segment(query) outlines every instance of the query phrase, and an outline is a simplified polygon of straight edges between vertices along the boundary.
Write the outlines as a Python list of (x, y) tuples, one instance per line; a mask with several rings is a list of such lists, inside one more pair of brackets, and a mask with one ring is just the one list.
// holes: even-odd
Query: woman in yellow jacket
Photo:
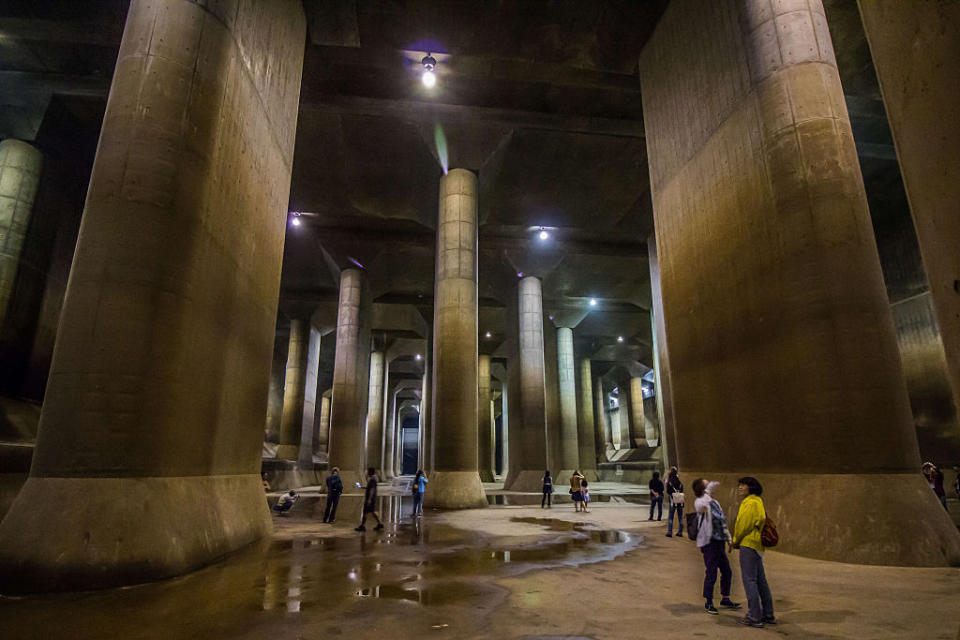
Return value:
[(732, 547), (740, 549), (740, 561), (741, 573), (744, 589), (748, 602), (748, 615), (739, 621), (748, 626), (762, 628), (766, 624), (776, 624), (774, 613), (772, 595), (765, 576), (763, 561), (763, 547), (761, 541), (761, 531), (766, 521), (765, 507), (761, 498), (762, 486), (756, 478), (750, 477), (739, 478), (738, 495), (742, 498), (734, 528)]

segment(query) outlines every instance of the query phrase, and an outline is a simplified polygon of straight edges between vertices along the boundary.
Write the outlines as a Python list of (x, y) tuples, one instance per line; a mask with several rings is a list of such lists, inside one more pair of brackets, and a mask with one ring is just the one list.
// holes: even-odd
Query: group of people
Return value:
[[(570, 477), (570, 487), (569, 492), (575, 507), (575, 512), (589, 512), (588, 505), (590, 501), (589, 484), (585, 477), (579, 470), (575, 470)], [(554, 491), (553, 479), (549, 470), (545, 470), (544, 476), (542, 478), (542, 493), (541, 508), (552, 508), (552, 495)]]

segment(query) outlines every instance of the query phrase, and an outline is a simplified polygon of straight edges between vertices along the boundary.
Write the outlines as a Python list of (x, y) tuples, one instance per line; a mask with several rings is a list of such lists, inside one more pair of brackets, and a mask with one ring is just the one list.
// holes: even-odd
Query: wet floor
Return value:
[(540, 570), (609, 561), (640, 546), (641, 537), (628, 531), (592, 528), (588, 523), (533, 517), (508, 519), (515, 525), (525, 525), (529, 534), (505, 538), (457, 528), (431, 513), (416, 519), (411, 517), (412, 503), (408, 497), (381, 497), (379, 507), (387, 528), (360, 534), (352, 530), (360, 499), (343, 496), (337, 526), (321, 524), (324, 498), (304, 498), (288, 517), (275, 517), (277, 533), (273, 540), (246, 549), (217, 564), (181, 578), (128, 588), (85, 593), (0, 599), (0, 638), (89, 638), (258, 637), (258, 629), (287, 624), (299, 616), (327, 619), (334, 625), (339, 616), (360, 614), (384, 601), (415, 609), (462, 604), (477, 610), (493, 607), (505, 595), (495, 579)]

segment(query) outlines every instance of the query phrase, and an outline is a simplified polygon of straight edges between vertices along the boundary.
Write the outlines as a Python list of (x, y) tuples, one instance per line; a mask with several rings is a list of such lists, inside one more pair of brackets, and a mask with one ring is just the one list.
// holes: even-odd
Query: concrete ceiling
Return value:
[[(288, 227), (279, 309), (288, 318), (336, 301), (340, 269), (360, 265), (366, 270), (377, 304), (398, 306), (399, 314), (378, 313), (384, 341), (426, 336), (432, 319), (433, 253), (438, 184), (445, 167), (465, 167), (479, 176), (480, 349), (493, 354), (502, 344), (506, 328), (505, 307), (514, 294), (517, 271), (542, 277), (546, 311), (560, 323), (577, 324), (577, 349), (599, 359), (650, 364), (650, 285), (645, 242), (653, 228), (637, 59), (667, 0), (530, 1), (492, 4), (475, 0), (416, 1), (390, 0), (304, 0), (308, 30), (289, 210), (303, 213), (301, 228)], [(129, 0), (7, 0), (0, 7), (0, 136), (33, 140), (54, 102), (83, 133), (99, 130)], [(892, 142), (855, 3), (836, 0), (825, 1), (881, 253), (902, 251), (902, 239), (912, 232)], [(884, 271), (892, 297), (910, 295), (922, 282), (922, 267), (908, 264), (895, 272)], [(420, 59), (429, 51), (438, 59), (438, 85), (430, 92), (419, 83)], [(543, 244), (534, 236), (540, 226), (549, 228), (551, 239)], [(587, 312), (590, 297), (599, 298), (601, 307)]]

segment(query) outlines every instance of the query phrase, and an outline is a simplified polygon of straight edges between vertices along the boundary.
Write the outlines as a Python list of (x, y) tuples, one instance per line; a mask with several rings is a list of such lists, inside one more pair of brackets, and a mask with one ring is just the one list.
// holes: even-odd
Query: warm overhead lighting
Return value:
[(491, 332), (490, 333), (489, 331), (485, 333), (485, 337), (486, 339), (490, 339), (492, 337)]
[(424, 86), (431, 89), (436, 83), (436, 77), (434, 72), (437, 62), (435, 58), (434, 58), (428, 53), (421, 61), (424, 68), (424, 71), (421, 79)]
[(623, 336), (619, 336), (618, 335), (617, 340), (621, 344), (624, 340)]
[(597, 305), (597, 301), (595, 298), (591, 298), (589, 301), (589, 306), (593, 307)]

